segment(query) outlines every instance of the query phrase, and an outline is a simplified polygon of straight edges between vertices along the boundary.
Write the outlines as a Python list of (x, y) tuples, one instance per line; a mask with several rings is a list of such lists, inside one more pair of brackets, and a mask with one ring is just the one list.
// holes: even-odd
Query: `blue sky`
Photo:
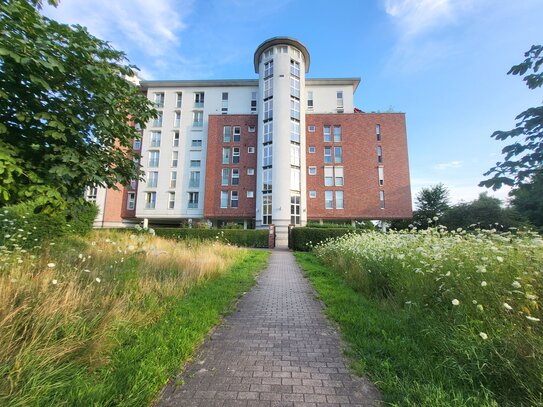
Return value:
[[(392, 110), (406, 112), (412, 187), (414, 196), (421, 188), (442, 182), (450, 189), (452, 202), (473, 200), (485, 189), (476, 187), (485, 171), (500, 159), (503, 145), (490, 138), (493, 131), (513, 129), (515, 116), (528, 107), (541, 104), (541, 90), (529, 91), (519, 77), (505, 75), (511, 66), (522, 61), (524, 52), (533, 44), (543, 42), (543, 4), (541, 0), (361, 0), (344, 1), (232, 0), (61, 0), (58, 8), (45, 7), (43, 13), (62, 22), (84, 24), (94, 35), (110, 41), (117, 48), (125, 51), (130, 61), (138, 66), (144, 79), (219, 79), (256, 78), (252, 63), (253, 52), (261, 42), (273, 36), (292, 36), (303, 42), (311, 53), (311, 67), (307, 77), (361, 77), (362, 82), (355, 96), (355, 105), (365, 111)], [(505, 199), (508, 190), (503, 189), (490, 194)]]

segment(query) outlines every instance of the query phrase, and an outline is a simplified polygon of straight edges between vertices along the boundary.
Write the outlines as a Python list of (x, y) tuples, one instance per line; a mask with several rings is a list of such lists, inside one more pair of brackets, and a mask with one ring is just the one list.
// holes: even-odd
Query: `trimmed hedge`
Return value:
[(328, 239), (338, 237), (350, 233), (363, 233), (363, 230), (350, 228), (332, 228), (328, 227), (324, 228), (302, 227), (296, 227), (291, 230), (291, 237), (289, 241), (289, 247), (296, 251), (310, 251), (313, 246)]
[(154, 228), (155, 232), (157, 236), (182, 240), (188, 239), (205, 240), (212, 240), (245, 247), (268, 248), (268, 230), (259, 230), (249, 229), (245, 230), (233, 229), (209, 229), (187, 228)]

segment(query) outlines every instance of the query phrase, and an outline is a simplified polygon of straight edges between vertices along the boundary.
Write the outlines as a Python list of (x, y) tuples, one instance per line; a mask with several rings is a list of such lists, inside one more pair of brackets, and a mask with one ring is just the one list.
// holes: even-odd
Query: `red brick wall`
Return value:
[[(204, 218), (255, 218), (256, 194), (257, 150), (257, 140), (258, 120), (257, 115), (210, 115), (208, 123), (208, 136), (206, 166), (204, 212)], [(240, 173), (239, 185), (221, 186), (221, 168), (238, 168)], [(222, 147), (240, 147), (240, 164), (222, 164)], [(241, 126), (240, 142), (223, 143), (223, 130), (223, 126)], [(220, 191), (229, 191), (229, 208), (220, 208)], [(231, 190), (238, 190), (238, 208), (230, 208), (230, 194)], [(246, 190), (253, 190), (255, 198), (246, 198)], [(255, 175), (247, 176), (247, 168), (255, 168)], [(248, 133), (248, 126), (255, 126), (255, 132)], [(251, 154), (247, 152), (248, 147), (254, 147), (255, 153)]]
[[(311, 146), (316, 147), (316, 154), (306, 153), (306, 166), (317, 166), (317, 175), (307, 175), (307, 187), (308, 219), (328, 219), (335, 218), (358, 219), (381, 219), (408, 218), (412, 216), (412, 210), (405, 119), (404, 113), (355, 113), (351, 114), (306, 114), (306, 125), (315, 125), (317, 130), (313, 133), (306, 131), (307, 149)], [(324, 187), (324, 146), (342, 145), (343, 149), (344, 187)], [(325, 209), (325, 190), (344, 190), (344, 209)], [(342, 142), (337, 144), (323, 142), (323, 129), (325, 125), (342, 125)], [(384, 186), (379, 186), (377, 150), (378, 145), (382, 145), (384, 176)], [(385, 209), (380, 209), (379, 190), (385, 191)], [(376, 141), (376, 124), (380, 124), (381, 142)], [(317, 198), (309, 198), (310, 190), (317, 191)]]

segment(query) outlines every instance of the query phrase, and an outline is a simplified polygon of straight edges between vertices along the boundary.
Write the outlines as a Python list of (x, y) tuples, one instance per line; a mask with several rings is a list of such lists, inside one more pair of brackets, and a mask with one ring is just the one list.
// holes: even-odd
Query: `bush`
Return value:
[(229, 229), (223, 229), (219, 230), (215, 229), (176, 228), (175, 228), (157, 228), (155, 231), (157, 236), (179, 239), (180, 240), (190, 239), (203, 240), (211, 240), (246, 247), (268, 248), (268, 230), (257, 230), (251, 229), (247, 230)]
[(291, 229), (291, 237), (289, 240), (289, 247), (294, 250), (299, 251), (309, 251), (315, 245), (329, 239), (339, 237), (351, 233), (360, 233), (360, 231), (353, 228), (341, 228), (337, 227), (333, 228), (329, 227), (300, 227)]
[(98, 213), (98, 207), (94, 204), (90, 202), (81, 202), (69, 206), (65, 213), (68, 228), (69, 232), (80, 235), (84, 235), (88, 233), (92, 230), (93, 223)]

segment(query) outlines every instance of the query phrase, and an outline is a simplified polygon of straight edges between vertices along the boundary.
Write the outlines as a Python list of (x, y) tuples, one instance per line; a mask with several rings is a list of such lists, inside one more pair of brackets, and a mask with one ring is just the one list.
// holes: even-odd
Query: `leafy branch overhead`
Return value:
[[(492, 177), (481, 182), (479, 186), (491, 187), (495, 190), (501, 188), (501, 185), (518, 186), (530, 181), (531, 177), (543, 167), (543, 105), (527, 109), (516, 117), (517, 123), (515, 129), (508, 131), (496, 131), (490, 136), (498, 140), (515, 139), (515, 142), (503, 148), (504, 161), (498, 163), (483, 175), (487, 176), (492, 175)], [(543, 74), (540, 70), (543, 64), (543, 45), (534, 45), (525, 54), (526, 59), (521, 63), (512, 67), (507, 74), (522, 76), (529, 89), (537, 89), (543, 85)]]
[(143, 126), (156, 114), (150, 102), (135, 85), (126, 79), (135, 75), (134, 66), (129, 64), (124, 53), (115, 50), (107, 43), (90, 35), (84, 27), (61, 24), (40, 15), (34, 6), (35, 1), (9, 0), (3, 2), (0, 13), (0, 108), (0, 205), (33, 199), (49, 203), (80, 196), (85, 188), (91, 186), (113, 187), (117, 184), (126, 184), (141, 175), (139, 165), (130, 154), (133, 139), (140, 138), (139, 132), (132, 124)]

